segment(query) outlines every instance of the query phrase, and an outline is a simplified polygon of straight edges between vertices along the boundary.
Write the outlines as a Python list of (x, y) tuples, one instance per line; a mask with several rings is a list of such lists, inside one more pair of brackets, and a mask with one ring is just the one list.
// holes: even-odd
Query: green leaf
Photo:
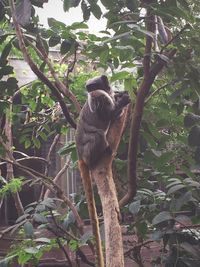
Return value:
[(75, 142), (72, 142), (72, 143), (64, 145), (63, 147), (58, 150), (58, 154), (62, 156), (63, 155), (67, 155), (76, 149)]
[(70, 50), (72, 46), (72, 42), (69, 40), (64, 40), (61, 44), (61, 46), (60, 51), (62, 55), (63, 55), (70, 51)]
[(98, 19), (100, 19), (102, 14), (102, 13), (101, 9), (98, 5), (94, 4), (90, 6), (92, 7), (90, 9), (93, 15)]
[(69, 247), (72, 251), (76, 251), (78, 247), (78, 241), (77, 240), (73, 240), (71, 239), (69, 243), (68, 242)]
[(59, 44), (61, 39), (59, 35), (54, 35), (50, 37), (49, 42), (49, 46), (52, 47), (57, 46), (55, 45)]
[(52, 241), (48, 238), (43, 237), (39, 238), (33, 240), (36, 242), (38, 242), (50, 244), (51, 242)]
[(187, 192), (179, 197), (180, 198), (176, 199), (175, 204), (175, 209), (177, 210), (181, 210), (182, 207), (190, 201), (192, 200), (192, 192), (189, 191)]
[(25, 147), (25, 149), (29, 148), (31, 145), (31, 141), (28, 139), (26, 139), (24, 143)]
[(113, 81), (122, 80), (128, 78), (129, 78), (130, 74), (129, 72), (125, 71), (119, 71), (121, 72), (114, 73), (111, 78), (112, 83)]
[(84, 0), (81, 2), (81, 7), (83, 15), (84, 22), (85, 21), (87, 21), (90, 17), (90, 7), (86, 4)]
[(35, 213), (33, 216), (33, 218), (36, 222), (41, 223), (48, 223), (48, 222), (47, 218), (43, 215), (39, 213)]
[(91, 231), (88, 231), (82, 235), (81, 238), (81, 244), (87, 244), (88, 241), (92, 239), (92, 235), (93, 236)]
[(136, 215), (139, 211), (141, 207), (141, 203), (139, 199), (138, 201), (132, 202), (129, 206), (129, 211), (134, 215)]
[(32, 139), (34, 145), (38, 150), (40, 148), (41, 144), (39, 140), (38, 138), (37, 140), (37, 138), (33, 136)]
[(47, 135), (43, 132), (40, 132), (38, 133), (41, 138), (45, 141), (49, 140), (48, 139)]
[(173, 194), (182, 189), (186, 187), (185, 185), (181, 184), (182, 185), (179, 184), (174, 186), (173, 186), (168, 190), (167, 195)]
[(19, 264), (25, 265), (23, 264), (27, 263), (32, 257), (32, 254), (28, 254), (23, 252), (24, 253), (20, 253), (18, 257), (18, 260)]
[(140, 222), (136, 224), (137, 231), (140, 235), (140, 237), (141, 235), (144, 239), (147, 233), (148, 229), (147, 223), (144, 221)]
[(152, 223), (154, 225), (170, 220), (174, 219), (173, 218), (171, 214), (169, 214), (171, 213), (167, 211), (163, 211), (161, 212), (154, 217)]
[(11, 66), (5, 66), (1, 68), (0, 71), (0, 75), (1, 77), (7, 75), (14, 73), (13, 72), (13, 67)]
[(86, 23), (82, 22), (74, 22), (74, 23), (70, 25), (70, 29), (74, 30), (81, 29), (88, 29), (88, 25)]
[(39, 251), (40, 250), (34, 247), (28, 247), (30, 248), (25, 248), (24, 251), (29, 254), (37, 254)]
[(34, 231), (33, 225), (28, 221), (24, 224), (24, 229), (26, 236), (30, 238), (33, 237)]
[(69, 0), (64, 0), (63, 3), (63, 9), (65, 12), (69, 10), (71, 6), (71, 1)]
[(7, 58), (11, 50), (12, 46), (13, 45), (9, 42), (4, 48), (1, 54), (0, 61), (0, 66), (3, 66), (7, 64)]

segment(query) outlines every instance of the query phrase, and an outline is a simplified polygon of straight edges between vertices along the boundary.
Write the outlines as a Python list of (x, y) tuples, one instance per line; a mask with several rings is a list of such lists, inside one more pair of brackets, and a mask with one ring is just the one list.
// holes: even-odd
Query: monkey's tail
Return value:
[(78, 164), (83, 183), (84, 188), (86, 196), (87, 203), (90, 217), (92, 225), (92, 229), (95, 240), (96, 260), (96, 266), (101, 267), (105, 266), (104, 265), (104, 260), (101, 242), (99, 226), (98, 218), (96, 208), (93, 191), (92, 184), (91, 176), (88, 167), (83, 160), (79, 160)]

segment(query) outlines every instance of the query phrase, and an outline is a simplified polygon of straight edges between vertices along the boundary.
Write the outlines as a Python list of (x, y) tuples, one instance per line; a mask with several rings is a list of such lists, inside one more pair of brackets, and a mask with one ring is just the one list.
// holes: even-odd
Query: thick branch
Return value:
[[(130, 131), (130, 135), (128, 153), (128, 178), (129, 182), (127, 194), (120, 200), (119, 204), (121, 207), (129, 203), (134, 197), (136, 193), (137, 185), (137, 155), (139, 139), (139, 134), (141, 123), (145, 102), (145, 100), (156, 77), (162, 70), (166, 63), (164, 60), (158, 59), (160, 60), (151, 66), (148, 73), (147, 72), (149, 62), (144, 60), (144, 69), (146, 69), (146, 77), (144, 72), (144, 78), (138, 90), (132, 116)], [(173, 49), (167, 55), (169, 59), (173, 58), (177, 50)], [(150, 48), (148, 36), (146, 39), (146, 51)], [(151, 21), (152, 23), (152, 18)], [(148, 26), (148, 21), (147, 24)]]
[(39, 50), (38, 48), (33, 45), (33, 43), (26, 38), (26, 40), (31, 47), (35, 50), (39, 57), (43, 59), (43, 60), (47, 65), (48, 66), (52, 76), (53, 76), (54, 80), (55, 80), (56, 84), (57, 87), (60, 92), (61, 93), (69, 98), (75, 106), (78, 113), (80, 112), (81, 108), (79, 103), (77, 100), (77, 99), (73, 93), (67, 88), (63, 82), (59, 80), (59, 78), (46, 54), (45, 49), (43, 46), (43, 44), (39, 36), (38, 35), (37, 41), (39, 42), (39, 46), (43, 48), (44, 49)]
[[(144, 78), (147, 79), (148, 79), (149, 74), (150, 70), (151, 58), (151, 53), (153, 40), (151, 36), (147, 35), (146, 38), (145, 54), (144, 57), (143, 62), (144, 74)], [(152, 32), (153, 35), (155, 32), (155, 27), (156, 29), (155, 22), (155, 16), (151, 15), (149, 10), (147, 10), (146, 21), (146, 27), (147, 31)]]

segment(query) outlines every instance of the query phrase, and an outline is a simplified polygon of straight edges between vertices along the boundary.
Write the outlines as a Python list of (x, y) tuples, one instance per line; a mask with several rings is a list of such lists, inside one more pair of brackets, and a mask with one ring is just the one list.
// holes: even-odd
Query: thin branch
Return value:
[(67, 121), (72, 127), (72, 128), (76, 128), (76, 124), (72, 118), (71, 117), (68, 109), (66, 105), (62, 96), (58, 90), (54, 85), (38, 68), (29, 55), (27, 50), (26, 47), (21, 29), (19, 24), (17, 21), (16, 16), (15, 5), (13, 0), (9, 0), (9, 4), (10, 4), (13, 21), (14, 27), (15, 27), (16, 35), (18, 39), (20, 48), (24, 56), (24, 58), (27, 62), (29, 65), (31, 69), (36, 75), (45, 85), (49, 87), (52, 93), (58, 100), (62, 109), (64, 115)]
[(147, 245), (148, 244), (153, 243), (151, 242), (156, 242), (152, 240), (147, 240), (147, 241), (140, 243), (139, 243), (133, 247), (129, 249), (129, 250), (124, 253), (124, 256), (127, 256), (136, 249), (140, 248)]
[(39, 57), (43, 59), (43, 60), (47, 65), (56, 83), (57, 87), (61, 93), (69, 98), (75, 106), (78, 113), (81, 109), (80, 105), (75, 96), (65, 85), (62, 81), (60, 81), (58, 76), (53, 67), (52, 64), (48, 58), (44, 47), (39, 35), (37, 37), (37, 41), (39, 42), (39, 46), (43, 48), (40, 50), (35, 46), (33, 44), (27, 37), (26, 40), (31, 47), (35, 50)]
[[(45, 171), (44, 173), (47, 177), (48, 175), (50, 163), (50, 159), (52, 152), (56, 146), (59, 141), (61, 134), (57, 134), (54, 138), (54, 139), (50, 147), (47, 155), (46, 160), (48, 163), (45, 167)], [(39, 200), (40, 198), (40, 200), (44, 198), (45, 190), (45, 186), (43, 185), (41, 189)]]
[(59, 247), (63, 252), (67, 261), (69, 265), (69, 267), (70, 267), (74, 266), (72, 264), (72, 262), (66, 250), (62, 244), (60, 240), (61, 237), (60, 237), (54, 229), (48, 226), (47, 229), (52, 233), (53, 233), (56, 238), (56, 241)]
[(69, 66), (67, 71), (66, 78), (68, 84), (69, 75), (72, 71), (73, 73), (73, 70), (77, 61), (77, 51), (75, 48), (74, 53), (74, 58), (72, 63), (70, 67)]
[[(42, 161), (47, 164), (46, 160), (43, 158), (31, 156), (29, 157), (18, 159), (16, 159), (16, 162), (18, 162), (30, 160), (37, 160)], [(7, 163), (5, 162), (1, 162), (0, 165), (1, 166)]]
[[(54, 183), (57, 184), (59, 180), (68, 168), (70, 163), (70, 160), (68, 160), (64, 165), (60, 171), (58, 173), (53, 180)], [(49, 189), (45, 192), (44, 197), (45, 198), (49, 197), (50, 193), (50, 190)]]
[[(75, 207), (68, 197), (66, 197), (66, 196), (61, 188), (56, 184), (54, 182), (52, 179), (26, 166), (24, 166), (15, 161), (6, 159), (7, 162), (12, 164), (17, 167), (21, 169), (32, 177), (37, 180), (40, 176), (42, 179), (41, 178), (42, 183), (44, 183), (50, 185), (49, 188), (53, 193), (56, 193), (56, 196), (61, 199), (62, 199), (65, 204), (71, 209), (75, 217), (80, 230), (81, 230), (82, 233), (83, 223), (83, 222), (78, 213)], [(4, 158), (3, 160), (5, 160)]]
[(168, 86), (174, 85), (179, 81), (175, 80), (173, 81), (172, 81), (168, 83), (166, 83), (160, 87), (159, 87), (155, 90), (146, 98), (145, 103), (146, 104), (149, 102), (152, 97), (158, 93), (163, 89)]
[(14, 229), (14, 228), (19, 227), (23, 225), (24, 225), (24, 219), (23, 221), (17, 224), (11, 225), (13, 226), (8, 227), (5, 229), (0, 231), (0, 239), (6, 234)]
[[(12, 130), (12, 122), (10, 116), (11, 111), (12, 113), (12, 104), (10, 104), (9, 109), (9, 110), (6, 114), (5, 131), (5, 135), (7, 139), (5, 144), (6, 150), (5, 157), (9, 159), (10, 155), (11, 156), (13, 157), (12, 152), (13, 141)], [(24, 209), (18, 192), (12, 193), (12, 194), (17, 212), (18, 216), (21, 216), (23, 213), (24, 215)], [(7, 181), (11, 181), (14, 177), (14, 174), (13, 165), (8, 162), (6, 164), (6, 177)]]
[[(48, 163), (49, 165), (50, 163), (50, 159), (52, 152), (56, 146), (60, 138), (61, 134), (57, 134), (54, 138), (54, 139), (50, 147), (47, 155), (46, 160)], [(48, 175), (48, 170), (46, 167), (45, 171), (45, 175)]]
[(165, 44), (162, 48), (160, 52), (160, 53), (164, 53), (162, 52), (172, 43), (187, 29), (189, 28), (189, 24), (186, 24), (172, 39), (168, 41), (169, 42)]
[[(130, 133), (128, 153), (128, 178), (129, 182), (128, 191), (124, 197), (120, 200), (119, 204), (121, 207), (129, 203), (134, 197), (136, 193), (137, 187), (137, 156), (139, 140), (139, 136), (144, 107), (145, 103), (145, 99), (148, 95), (151, 87), (156, 77), (162, 70), (166, 64), (166, 62), (159, 58), (158, 61), (150, 66), (150, 61), (145, 55), (143, 64), (144, 68), (144, 78), (138, 90), (134, 107), (132, 117), (130, 129)], [(149, 17), (148, 15), (147, 20), (148, 31), (150, 28), (153, 30), (155, 25), (153, 25), (153, 21), (150, 15)], [(151, 52), (151, 47), (149, 38), (147, 35), (146, 40), (146, 46), (145, 51)], [(176, 49), (172, 49), (166, 56), (171, 60), (176, 53)], [(152, 20), (149, 23), (148, 20)], [(154, 22), (155, 24), (155, 19)]]

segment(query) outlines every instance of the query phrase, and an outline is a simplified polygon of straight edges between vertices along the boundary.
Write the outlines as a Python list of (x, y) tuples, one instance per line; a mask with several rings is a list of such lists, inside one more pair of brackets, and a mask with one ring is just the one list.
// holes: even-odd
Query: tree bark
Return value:
[(121, 229), (119, 221), (120, 216), (119, 205), (115, 186), (113, 178), (112, 169), (112, 162), (114, 158), (117, 149), (126, 123), (126, 118), (128, 114), (128, 107), (126, 107), (123, 113), (111, 126), (109, 130), (107, 138), (110, 146), (113, 152), (113, 155), (106, 155), (91, 172), (92, 177), (95, 181), (97, 186), (101, 201), (102, 205), (104, 218), (105, 236), (105, 241), (106, 267), (123, 267), (124, 265), (123, 243)]

